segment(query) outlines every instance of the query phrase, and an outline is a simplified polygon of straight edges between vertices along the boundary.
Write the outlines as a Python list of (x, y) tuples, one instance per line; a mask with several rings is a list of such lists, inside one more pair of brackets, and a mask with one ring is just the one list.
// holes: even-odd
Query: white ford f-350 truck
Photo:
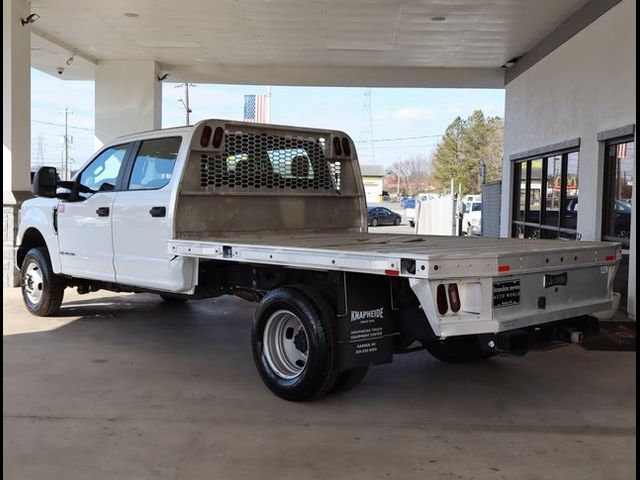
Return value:
[(288, 400), (306, 400), (356, 385), (372, 365), (391, 362), (393, 355), (424, 349), (442, 361), (467, 362), (485, 359), (500, 353), (520, 355), (541, 344), (570, 341), (597, 328), (597, 321), (588, 314), (612, 308), (614, 297), (612, 283), (621, 253), (618, 243), (373, 234), (368, 233), (365, 196), (354, 144), (346, 134), (338, 131), (255, 124), (211, 119), (189, 127), (152, 131), (120, 138), (100, 150), (70, 181), (59, 181), (54, 167), (42, 167), (34, 177), (33, 191), (36, 197), (23, 203), (16, 254), (25, 306), (35, 315), (56, 315), (66, 288), (76, 288), (80, 294), (104, 289), (120, 292), (152, 292), (170, 302), (232, 294), (257, 302), (251, 336), (255, 364), (265, 384), (277, 395)]

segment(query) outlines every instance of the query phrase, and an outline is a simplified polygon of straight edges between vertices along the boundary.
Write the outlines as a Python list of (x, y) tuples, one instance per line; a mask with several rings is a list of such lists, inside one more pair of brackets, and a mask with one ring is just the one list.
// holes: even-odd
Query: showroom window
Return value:
[(516, 161), (514, 171), (514, 178), (512, 236), (520, 238), (569, 239), (578, 239), (577, 226), (578, 204), (578, 174), (579, 152), (573, 149), (572, 151), (556, 152), (535, 158), (524, 159)]

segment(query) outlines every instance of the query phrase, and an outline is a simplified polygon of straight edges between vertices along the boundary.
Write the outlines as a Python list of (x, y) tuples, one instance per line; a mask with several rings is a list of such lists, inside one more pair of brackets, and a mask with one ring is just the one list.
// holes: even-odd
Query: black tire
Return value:
[(401, 222), (401, 218), (400, 217), (396, 217), (394, 221), (394, 225), (399, 226)]
[(378, 221), (375, 217), (371, 222), (371, 226), (374, 227), (378, 226)]
[(175, 295), (167, 294), (159, 294), (160, 297), (164, 302), (174, 304), (181, 304), (187, 302), (188, 300), (187, 298)]
[(448, 363), (455, 363), (459, 364), (476, 362), (488, 359), (496, 355), (496, 353), (488, 352), (482, 350), (477, 336), (473, 335), (469, 336), (455, 337), (442, 341), (423, 342), (425, 348), (432, 356), (441, 361)]
[(333, 386), (331, 388), (328, 393), (331, 394), (335, 394), (345, 392), (353, 388), (363, 380), (368, 371), (368, 367), (364, 367), (345, 371), (338, 374)]
[[(39, 316), (51, 316), (58, 313), (63, 299), (64, 291), (66, 286), (63, 277), (57, 275), (53, 272), (49, 255), (46, 247), (38, 247), (28, 251), (23, 261), (21, 269), (21, 289), (24, 303), (28, 311), (34, 315)], [(34, 297), (39, 291), (39, 299), (35, 301)]]
[[(312, 290), (302, 286), (276, 288), (264, 297), (257, 308), (252, 327), (252, 347), (254, 360), (259, 373), (266, 386), (279, 397), (291, 401), (304, 401), (316, 398), (326, 393), (334, 385), (337, 374), (337, 341), (334, 310), (327, 300)], [(285, 378), (274, 369), (266, 357), (264, 340), (265, 330), (270, 319), (282, 311), (295, 315), (304, 330), (306, 340), (305, 344), (306, 362), (300, 373), (292, 378)], [(300, 329), (294, 339), (300, 334)]]

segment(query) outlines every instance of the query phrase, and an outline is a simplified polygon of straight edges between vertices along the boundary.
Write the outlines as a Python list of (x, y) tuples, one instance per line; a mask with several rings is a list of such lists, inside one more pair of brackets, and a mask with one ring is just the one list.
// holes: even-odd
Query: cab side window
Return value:
[(94, 193), (101, 191), (110, 191), (115, 189), (118, 177), (129, 145), (125, 144), (108, 148), (96, 157), (83, 171), (79, 176), (78, 183), (83, 187), (79, 193), (80, 199), (85, 199), (89, 197)]
[(167, 185), (171, 179), (179, 149), (181, 144), (181, 137), (172, 137), (168, 138), (156, 139), (143, 141), (134, 162), (128, 188), (130, 190), (146, 190), (159, 189)]

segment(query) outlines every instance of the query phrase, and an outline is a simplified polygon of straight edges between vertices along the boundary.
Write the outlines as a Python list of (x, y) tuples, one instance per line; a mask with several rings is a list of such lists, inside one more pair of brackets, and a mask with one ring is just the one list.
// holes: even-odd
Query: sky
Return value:
[[(394, 161), (420, 155), (429, 157), (447, 127), (456, 116), (466, 117), (478, 108), (486, 114), (504, 116), (504, 90), (486, 89), (431, 89), (371, 88), (370, 115), (364, 88), (346, 87), (290, 87), (274, 86), (271, 90), (271, 123), (342, 130), (354, 138), (361, 163), (390, 166)], [(45, 164), (61, 166), (65, 108), (69, 109), (69, 133), (72, 138), (70, 154), (72, 168), (77, 168), (91, 156), (95, 148), (93, 133), (94, 103), (94, 83), (86, 81), (66, 81), (32, 69), (31, 87), (32, 101), (32, 165)], [(198, 84), (190, 88), (191, 123), (207, 118), (242, 120), (245, 94), (266, 94), (267, 86)], [(185, 125), (185, 111), (180, 99), (184, 97), (184, 87), (164, 81), (163, 86), (162, 126), (168, 127)]]

